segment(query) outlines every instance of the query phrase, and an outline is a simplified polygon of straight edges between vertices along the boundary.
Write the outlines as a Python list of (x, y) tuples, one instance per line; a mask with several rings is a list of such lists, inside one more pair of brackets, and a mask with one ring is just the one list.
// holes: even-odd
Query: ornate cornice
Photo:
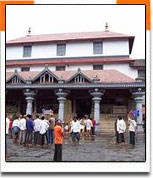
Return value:
[(26, 88), (33, 89), (56, 89), (60, 88), (67, 89), (90, 89), (95, 88), (117, 89), (124, 89), (141, 88), (145, 88), (145, 83), (143, 82), (135, 82), (131, 83), (95, 83), (79, 84), (62, 83), (46, 84), (16, 84), (10, 85), (12, 84), (6, 84), (6, 89), (28, 89)]

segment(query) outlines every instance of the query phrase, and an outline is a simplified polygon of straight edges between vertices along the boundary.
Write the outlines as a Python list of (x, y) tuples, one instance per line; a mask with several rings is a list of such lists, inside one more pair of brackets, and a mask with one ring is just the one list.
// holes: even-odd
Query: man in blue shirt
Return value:
[(34, 127), (32, 117), (32, 115), (28, 114), (27, 116), (26, 125), (26, 129), (25, 142), (25, 146), (28, 146), (29, 143), (32, 144), (32, 142)]

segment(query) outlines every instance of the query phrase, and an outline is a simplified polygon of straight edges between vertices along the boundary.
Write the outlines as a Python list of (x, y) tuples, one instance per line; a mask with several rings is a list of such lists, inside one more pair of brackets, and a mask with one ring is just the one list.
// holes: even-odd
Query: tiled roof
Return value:
[(86, 64), (97, 64), (114, 63), (128, 63), (134, 61), (133, 59), (129, 58), (101, 58), (95, 59), (97, 58), (89, 59), (84, 59), (78, 58), (80, 59), (65, 59), (49, 60), (44, 60), (46, 59), (40, 60), (30, 60), (16, 61), (18, 60), (14, 61), (8, 60), (6, 62), (6, 66), (25, 66), (29, 65), (27, 66), (44, 65), (46, 64), (51, 65), (65, 65)]
[[(20, 76), (25, 80), (30, 80), (36, 77), (40, 72), (36, 71), (38, 72), (17, 72), (19, 76)], [(6, 72), (6, 81), (10, 79), (14, 74), (14, 72)]]
[(123, 34), (107, 31), (97, 31), (95, 32), (84, 32), (66, 33), (52, 34), (34, 35), (29, 35), (19, 38), (13, 40), (7, 41), (7, 44), (13, 44), (28, 43), (49, 42), (66, 41), (86, 40), (101, 39), (107, 39), (112, 38), (110, 39), (123, 38), (134, 38), (134, 36), (131, 36)]
[[(120, 72), (116, 70), (83, 70), (79, 72), (83, 73), (86, 76), (91, 80), (92, 80), (98, 77), (99, 78), (101, 83), (130, 83), (135, 82), (135, 80)], [(56, 75), (58, 78), (66, 81), (73, 77), (78, 71), (52, 71), (52, 73)], [(39, 75), (40, 71), (38, 72), (18, 72), (18, 75), (22, 77), (24, 80), (33, 79), (38, 75)], [(13, 72), (7, 72), (6, 75), (6, 80), (10, 79), (14, 74)]]
[(116, 70), (96, 70), (90, 71), (92, 70), (88, 71), (90, 70), (86, 71), (83, 71), (81, 72), (90, 78), (90, 79), (94, 79), (97, 76), (100, 80), (101, 83), (124, 83), (135, 82), (135, 80), (120, 72)]

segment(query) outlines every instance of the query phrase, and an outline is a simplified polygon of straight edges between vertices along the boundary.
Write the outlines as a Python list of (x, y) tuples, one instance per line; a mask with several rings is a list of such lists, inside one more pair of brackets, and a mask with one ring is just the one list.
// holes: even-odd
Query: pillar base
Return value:
[(97, 136), (100, 132), (100, 125), (98, 124), (96, 124), (95, 129), (95, 133)]

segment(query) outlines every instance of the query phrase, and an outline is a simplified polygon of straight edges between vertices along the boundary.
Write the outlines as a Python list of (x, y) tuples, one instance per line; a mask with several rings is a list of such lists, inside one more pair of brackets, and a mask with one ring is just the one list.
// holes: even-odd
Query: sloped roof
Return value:
[(134, 38), (134, 36), (131, 36), (119, 33), (107, 31), (96, 31), (94, 32), (84, 32), (66, 33), (51, 34), (33, 35), (29, 35), (19, 38), (12, 40), (7, 41), (7, 44), (12, 44), (27, 43), (31, 43), (36, 42), (34, 43), (41, 42), (47, 42), (64, 41), (68, 41), (81, 40), (98, 39), (121, 38)]
[[(120, 72), (116, 70), (82, 70), (81, 72), (91, 80), (95, 79), (97, 76), (101, 83), (130, 83), (135, 82), (135, 80)], [(59, 79), (67, 81), (68, 80), (79, 71), (52, 71), (52, 73), (56, 75)], [(25, 80), (34, 79), (38, 74), (39, 76), (40, 71), (36, 72), (18, 72), (18, 76), (19, 75)], [(8, 80), (15, 73), (11, 72), (7, 72), (6, 75), (6, 80)]]

